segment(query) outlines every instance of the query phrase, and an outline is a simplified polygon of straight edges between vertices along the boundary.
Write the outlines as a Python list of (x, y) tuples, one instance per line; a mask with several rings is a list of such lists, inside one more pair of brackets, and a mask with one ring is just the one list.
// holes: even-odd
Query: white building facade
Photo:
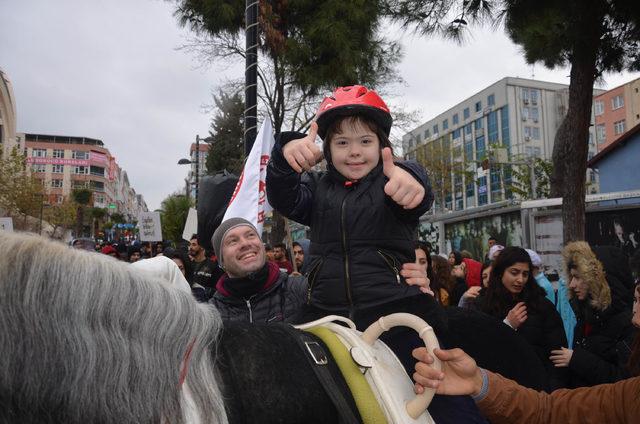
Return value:
[[(503, 147), (508, 152), (508, 161), (526, 161), (534, 158), (551, 159), (555, 134), (568, 109), (568, 85), (518, 78), (506, 77), (484, 89), (404, 135), (402, 141), (406, 158), (420, 160), (429, 143), (442, 143), (443, 149), (450, 152), (450, 160), (467, 170), (476, 169), (487, 156), (488, 149)], [(489, 170), (472, 177), (451, 172), (451, 192), (447, 195), (443, 205), (436, 205), (440, 211), (462, 210), (498, 202), (514, 196), (508, 188), (512, 181), (510, 166), (492, 164)], [(592, 126), (589, 139), (589, 150), (595, 153), (596, 149)], [(603, 90), (595, 90), (598, 94)]]

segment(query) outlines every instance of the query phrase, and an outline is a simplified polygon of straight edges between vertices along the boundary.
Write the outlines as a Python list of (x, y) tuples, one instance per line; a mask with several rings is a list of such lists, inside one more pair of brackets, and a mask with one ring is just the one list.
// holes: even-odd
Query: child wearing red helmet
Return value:
[[(389, 136), (392, 120), (387, 104), (374, 92), (362, 86), (339, 87), (322, 102), (309, 134), (287, 132), (279, 135), (267, 169), (267, 194), (270, 204), (283, 215), (311, 228), (310, 260), (304, 271), (308, 278), (307, 305), (303, 320), (308, 320), (329, 314), (337, 314), (355, 317), (359, 311), (406, 300), (418, 296), (425, 298), (419, 287), (408, 285), (402, 274), (402, 264), (415, 262), (413, 243), (419, 217), (430, 208), (433, 198), (425, 170), (414, 161), (394, 161)], [(327, 172), (315, 172), (310, 169), (324, 157), (327, 162)], [(315, 144), (316, 134), (324, 140), (322, 150)]]
[[(337, 88), (333, 94), (323, 100), (309, 134), (282, 133), (277, 138), (267, 170), (267, 194), (270, 204), (282, 214), (311, 228), (310, 261), (303, 270), (308, 281), (307, 302), (298, 318), (298, 322), (307, 322), (332, 314), (349, 316), (361, 331), (382, 316), (398, 312), (412, 313), (425, 319), (434, 329), (442, 347), (450, 344), (447, 320), (443, 310), (426, 290), (410, 284), (404, 277), (403, 264), (415, 262), (414, 241), (419, 217), (431, 207), (433, 197), (425, 170), (414, 161), (394, 161), (389, 140), (392, 119), (386, 104), (375, 92), (361, 86)], [(485, 423), (470, 398), (447, 398), (436, 395), (429, 409), (436, 422), (464, 422)], [(413, 330), (399, 327), (385, 333), (381, 337), (399, 358), (408, 374), (412, 375), (415, 365), (411, 350), (422, 345), (422, 341)], [(310, 169), (324, 157), (327, 162), (327, 172), (315, 172)], [(315, 144), (316, 132), (323, 140), (322, 150)]]

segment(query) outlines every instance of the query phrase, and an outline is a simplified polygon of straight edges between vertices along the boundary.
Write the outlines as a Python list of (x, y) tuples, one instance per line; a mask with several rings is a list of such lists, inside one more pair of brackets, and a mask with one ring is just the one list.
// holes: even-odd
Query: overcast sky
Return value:
[[(0, 0), (0, 66), (12, 80), (17, 106), (17, 130), (21, 132), (90, 137), (102, 140), (128, 174), (131, 185), (145, 197), (150, 210), (156, 209), (167, 195), (182, 188), (189, 167), (176, 165), (177, 160), (188, 155), (189, 146), (197, 134), (206, 136), (211, 118), (202, 107), (211, 103), (211, 90), (226, 76), (242, 75), (242, 69), (237, 67), (226, 70), (199, 67), (194, 57), (184, 51), (175, 50), (190, 36), (188, 30), (179, 28), (173, 14), (173, 3), (157, 0)], [(406, 45), (405, 56), (399, 71), (406, 82), (394, 103), (403, 103), (407, 109), (416, 110), (427, 120), (505, 76), (517, 76), (564, 83), (568, 83), (568, 70), (550, 71), (541, 66), (532, 67), (525, 64), (518, 50), (501, 31), (474, 30), (473, 37), (462, 47), (447, 41), (401, 35)], [(611, 88), (640, 76), (640, 74), (607, 75), (605, 88)]]

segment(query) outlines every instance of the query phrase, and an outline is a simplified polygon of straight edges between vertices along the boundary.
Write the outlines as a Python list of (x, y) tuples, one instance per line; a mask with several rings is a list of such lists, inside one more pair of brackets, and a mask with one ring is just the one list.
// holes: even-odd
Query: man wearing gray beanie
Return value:
[(290, 276), (280, 270), (274, 262), (267, 261), (264, 246), (255, 226), (245, 218), (230, 218), (220, 224), (213, 235), (211, 241), (220, 266), (225, 272), (216, 285), (216, 292), (209, 302), (215, 305), (224, 320), (263, 323), (284, 321), (293, 323), (305, 300), (308, 286), (305, 278), (301, 276)]
[[(296, 322), (300, 311), (306, 300), (308, 285), (306, 278), (302, 276), (291, 276), (280, 270), (275, 262), (267, 261), (264, 246), (255, 226), (244, 218), (230, 218), (221, 223), (214, 233), (211, 240), (220, 265), (226, 273), (218, 280), (215, 293), (209, 302), (216, 307), (225, 321), (239, 321), (260, 323), (283, 322)], [(424, 269), (414, 263), (404, 264), (401, 272), (408, 284), (428, 287), (429, 283)]]

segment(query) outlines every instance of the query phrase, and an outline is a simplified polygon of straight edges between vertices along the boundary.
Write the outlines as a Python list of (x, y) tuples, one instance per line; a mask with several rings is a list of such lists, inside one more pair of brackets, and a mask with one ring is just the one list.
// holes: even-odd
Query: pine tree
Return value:
[(243, 142), (244, 120), (244, 103), (239, 93), (230, 95), (221, 90), (214, 98), (217, 112), (212, 121), (210, 134), (212, 139), (206, 161), (206, 172), (211, 175), (226, 170), (237, 175), (242, 171), (244, 157)]

